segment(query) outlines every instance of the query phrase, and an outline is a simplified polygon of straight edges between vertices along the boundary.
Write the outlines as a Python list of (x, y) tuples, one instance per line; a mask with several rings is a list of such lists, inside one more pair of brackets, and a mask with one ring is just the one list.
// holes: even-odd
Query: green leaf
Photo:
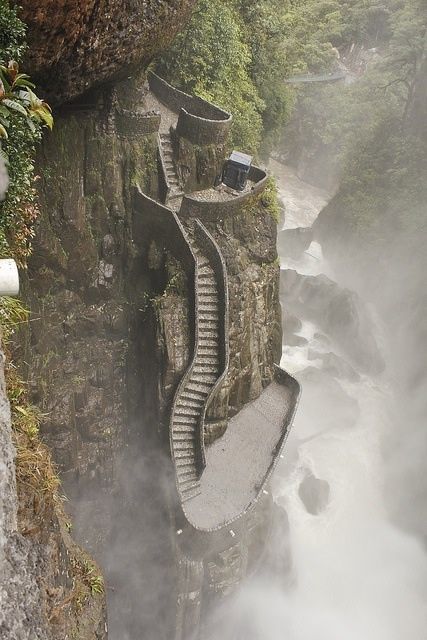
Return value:
[(12, 88), (19, 87), (24, 87), (35, 88), (35, 85), (28, 78), (28, 76), (24, 77), (26, 75), (24, 74), (19, 74), (13, 83)]
[(28, 117), (27, 116), (26, 121), (32, 133), (35, 133), (37, 129), (34, 123), (30, 117)]
[(8, 139), (8, 134), (6, 129), (1, 123), (0, 126), (0, 138), (7, 139)]
[(53, 117), (49, 109), (42, 102), (41, 106), (35, 108), (31, 108), (30, 111), (31, 115), (35, 115), (36, 118), (41, 120), (51, 130), (53, 126)]
[(4, 98), (6, 99), (3, 99), (2, 103), (10, 109), (14, 110), (20, 113), (25, 116), (27, 115), (27, 112), (25, 108), (18, 102), (14, 100), (8, 98)]

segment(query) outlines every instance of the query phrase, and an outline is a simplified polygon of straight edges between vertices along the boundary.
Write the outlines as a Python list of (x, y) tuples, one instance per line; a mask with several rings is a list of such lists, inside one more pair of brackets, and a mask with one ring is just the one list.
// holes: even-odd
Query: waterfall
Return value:
[(284, 513), (270, 541), (270, 561), (244, 589), (230, 611), (224, 612), (225, 628), (215, 639), (240, 640), (418, 640), (426, 638), (427, 608), (427, 557), (420, 540), (392, 524), (384, 495), (385, 476), (384, 447), (392, 430), (393, 408), (396, 400), (386, 357), (387, 343), (382, 324), (375, 312), (364, 300), (341, 284), (340, 278), (323, 259), (321, 246), (312, 239), (311, 226), (329, 197), (326, 193), (300, 181), (291, 169), (272, 161), (271, 169), (276, 175), (279, 191), (285, 210), (285, 220), (278, 241), (281, 264), (281, 299), (284, 325), (283, 366), (302, 383), (303, 394), (285, 455), (274, 481), (275, 502)]

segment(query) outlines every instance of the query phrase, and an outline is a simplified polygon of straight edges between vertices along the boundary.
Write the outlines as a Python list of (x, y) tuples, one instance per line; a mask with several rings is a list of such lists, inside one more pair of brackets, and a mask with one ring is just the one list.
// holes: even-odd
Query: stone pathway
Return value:
[[(248, 510), (265, 490), (265, 485), (276, 462), (292, 421), (299, 394), (299, 386), (283, 372), (263, 391), (259, 398), (247, 405), (229, 421), (226, 433), (204, 451), (200, 436), (206, 409), (215, 385), (224, 373), (226, 345), (220, 343), (226, 332), (219, 324), (225, 320), (219, 316), (224, 302), (219, 299), (218, 271), (214, 269), (213, 254), (207, 251), (207, 244), (212, 245), (210, 250), (219, 251), (209, 234), (202, 240), (187, 226), (186, 235), (196, 257), (197, 275), (195, 296), (197, 328), (196, 347), (192, 363), (185, 374), (177, 391), (171, 417), (171, 447), (176, 473), (177, 488), (186, 518), (193, 527), (202, 531), (219, 530)], [(175, 213), (179, 211), (183, 196), (174, 159), (171, 128), (177, 126), (178, 114), (159, 101), (152, 92), (147, 92), (144, 101), (146, 110), (160, 112), (159, 144), (169, 189), (166, 205)], [(210, 189), (192, 195), (201, 201), (234, 199), (228, 191)], [(204, 464), (203, 455), (206, 455), (206, 468)], [(247, 190), (251, 189), (252, 183), (248, 183)]]
[(206, 450), (206, 468), (200, 480), (201, 493), (185, 505), (186, 516), (192, 524), (205, 529), (215, 528), (226, 523), (241, 514), (256, 497), (275, 458), (284, 434), (290, 427), (294, 409), (294, 398), (290, 388), (273, 381), (263, 392), (259, 398), (247, 405), (229, 421), (226, 433)]
[(171, 439), (176, 466), (177, 484), (183, 503), (201, 493), (198, 477), (198, 469), (200, 469), (200, 445), (199, 434), (201, 420), (203, 419), (205, 406), (211, 391), (220, 375), (219, 350), (219, 304), (217, 284), (214, 271), (202, 249), (189, 234), (189, 238), (192, 243), (197, 262), (197, 287), (196, 300), (198, 315), (198, 342), (192, 368), (187, 373), (177, 395), (171, 423)]

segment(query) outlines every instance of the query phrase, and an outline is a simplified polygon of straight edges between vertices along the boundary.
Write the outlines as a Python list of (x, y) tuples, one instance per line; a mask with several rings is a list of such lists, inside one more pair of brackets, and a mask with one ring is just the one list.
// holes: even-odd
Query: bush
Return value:
[(0, 205), (0, 257), (13, 256), (21, 266), (25, 266), (26, 260), (31, 250), (34, 223), (38, 213), (36, 194), (34, 187), (34, 166), (35, 146), (41, 137), (42, 125), (52, 126), (52, 118), (49, 107), (33, 93), (34, 86), (26, 75), (19, 72), (18, 63), (26, 49), (25, 38), (25, 26), (18, 18), (16, 8), (12, 8), (7, 0), (0, 0), (0, 125), (1, 153), (6, 163), (9, 175), (9, 187), (6, 198)]

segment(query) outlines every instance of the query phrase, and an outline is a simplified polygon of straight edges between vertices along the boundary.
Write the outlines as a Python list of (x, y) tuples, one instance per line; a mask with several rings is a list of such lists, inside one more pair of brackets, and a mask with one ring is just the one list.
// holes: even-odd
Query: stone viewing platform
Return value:
[(179, 171), (176, 152), (182, 138), (194, 145), (215, 145), (226, 142), (233, 116), (218, 107), (176, 89), (154, 74), (149, 75), (149, 89), (143, 103), (150, 113), (159, 116), (159, 203), (136, 188), (134, 203), (134, 224), (145, 234), (144, 220), (163, 239), (163, 244), (181, 263), (191, 288), (190, 305), (191, 330), (193, 339), (189, 365), (176, 390), (171, 410), (169, 430), (171, 455), (175, 470), (177, 491), (184, 516), (191, 530), (203, 534), (220, 532), (244, 518), (267, 490), (267, 484), (282, 453), (297, 407), (300, 391), (298, 381), (276, 366), (274, 378), (261, 392), (259, 396), (227, 421), (225, 433), (212, 444), (205, 444), (205, 421), (208, 410), (220, 392), (228, 373), (230, 344), (229, 329), (230, 306), (227, 264), (215, 239), (204, 223), (211, 225), (243, 212), (256, 196), (262, 194), (267, 182), (267, 173), (256, 166), (248, 166), (247, 181), (241, 192), (222, 185), (184, 193), (185, 186)]

